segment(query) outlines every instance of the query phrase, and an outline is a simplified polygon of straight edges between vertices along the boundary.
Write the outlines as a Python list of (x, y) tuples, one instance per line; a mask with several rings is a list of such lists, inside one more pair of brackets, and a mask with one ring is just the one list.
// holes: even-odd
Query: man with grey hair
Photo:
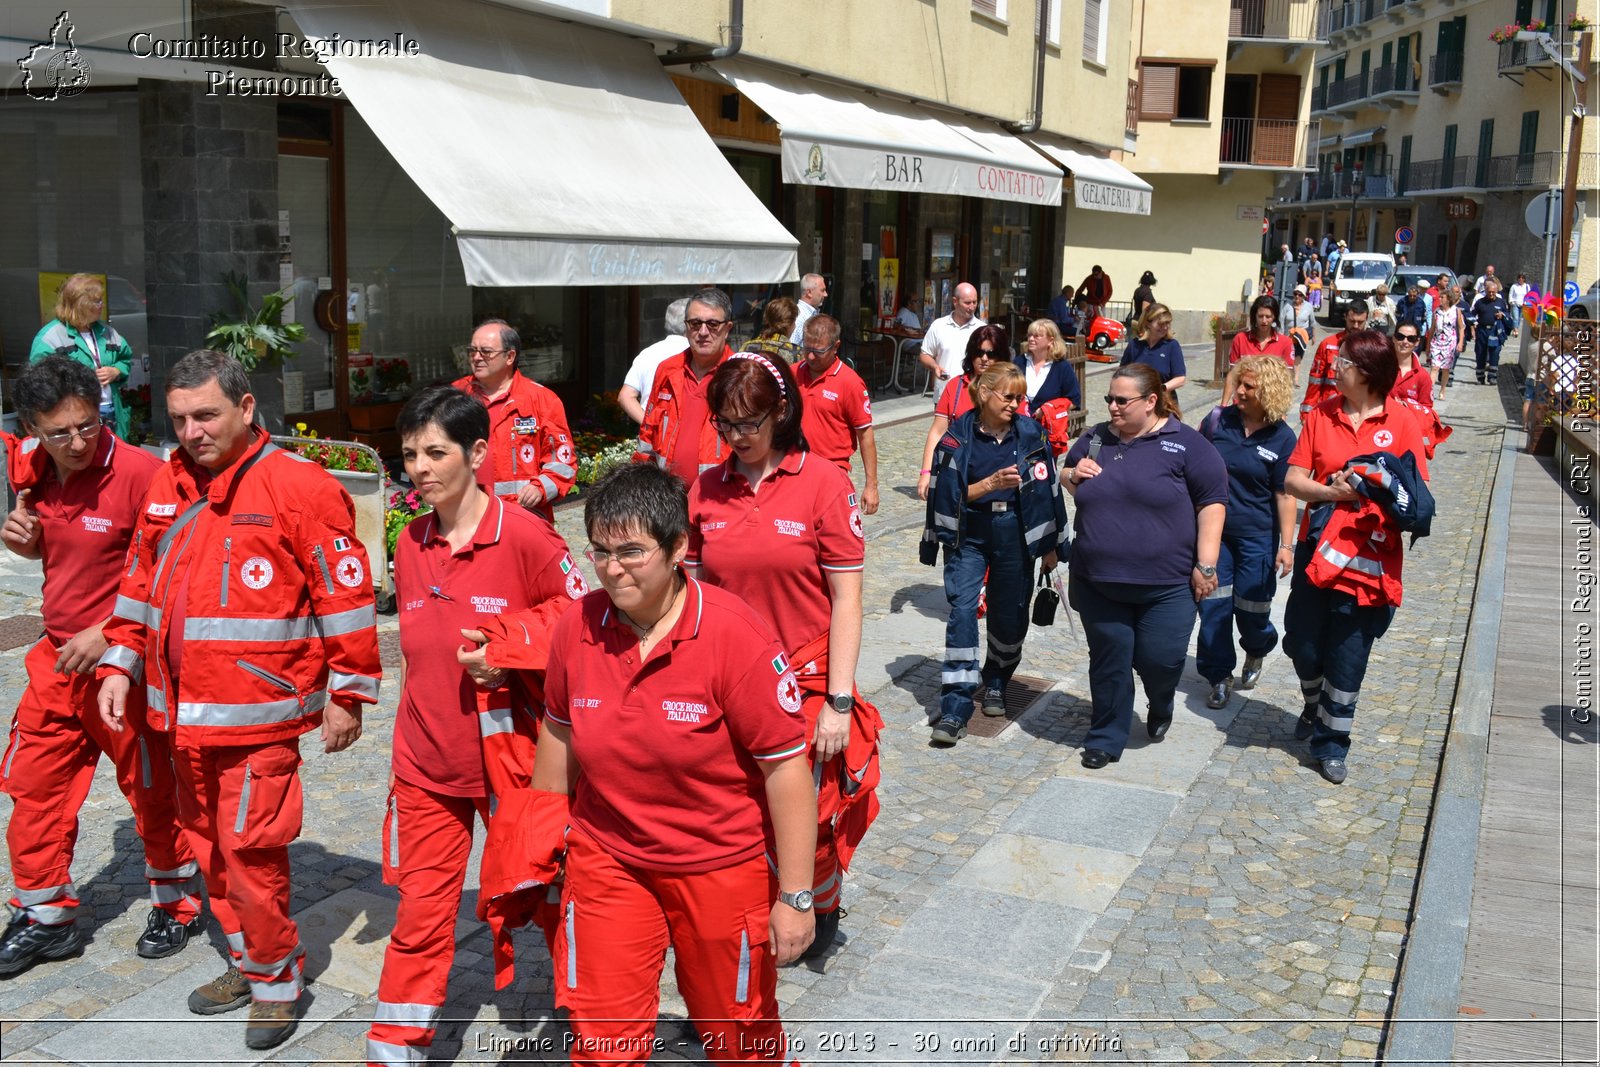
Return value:
[(689, 297), (685, 320), (686, 350), (665, 360), (657, 370), (648, 395), (648, 405), (641, 428), (635, 462), (655, 462), (690, 485), (701, 471), (725, 460), (728, 448), (711, 425), (706, 389), (714, 370), (733, 353), (725, 340), (731, 328), (732, 306), (729, 296), (716, 288), (704, 288)]
[(801, 280), (801, 293), (797, 306), (797, 316), (794, 328), (789, 339), (791, 344), (799, 346), (803, 341), (805, 323), (818, 311), (828, 295), (825, 278), (820, 274), (810, 273), (803, 276)]
[(618, 392), (619, 405), (637, 425), (643, 423), (648, 402), (648, 394), (657, 369), (667, 359), (684, 351), (688, 347), (684, 332), (688, 298), (681, 298), (669, 304), (664, 315), (665, 336), (640, 351), (634, 360)]

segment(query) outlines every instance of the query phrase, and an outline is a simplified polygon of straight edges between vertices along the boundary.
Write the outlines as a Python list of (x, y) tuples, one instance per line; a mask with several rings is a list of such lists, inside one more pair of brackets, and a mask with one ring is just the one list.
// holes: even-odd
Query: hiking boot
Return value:
[(954, 745), (968, 733), (965, 725), (953, 719), (942, 719), (934, 726), (931, 736), (931, 743), (945, 748)]
[(188, 1009), (195, 1014), (210, 1015), (233, 1011), (251, 1002), (250, 986), (248, 980), (244, 978), (237, 966), (231, 966), (224, 974), (195, 989), (188, 998)]
[(41, 961), (65, 959), (80, 952), (84, 943), (73, 919), (61, 924), (43, 924), (32, 921), (25, 912), (16, 912), (6, 927), (0, 943), (0, 977), (9, 977), (22, 973)]
[(981, 710), (984, 715), (992, 717), (1004, 717), (1007, 713), (1003, 690), (998, 689), (986, 688), (983, 693), (981, 703)]
[(180, 922), (168, 912), (159, 908), (152, 908), (148, 918), (146, 930), (136, 943), (137, 954), (142, 958), (155, 959), (170, 957), (183, 950), (190, 938), (199, 935), (204, 927), (204, 916), (198, 913), (186, 923)]
[(296, 1001), (264, 1001), (256, 1000), (251, 1003), (250, 1017), (246, 1028), (245, 1043), (250, 1049), (261, 1050), (273, 1048), (288, 1038), (297, 1027), (298, 1013)]
[(1240, 691), (1250, 690), (1256, 686), (1262, 671), (1263, 657), (1248, 654), (1245, 658), (1240, 678), (1235, 688)]

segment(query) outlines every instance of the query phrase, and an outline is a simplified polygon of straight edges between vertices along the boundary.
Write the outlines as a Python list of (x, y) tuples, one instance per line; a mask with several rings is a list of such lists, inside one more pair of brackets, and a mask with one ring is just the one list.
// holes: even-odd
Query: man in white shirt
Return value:
[(801, 294), (797, 306), (797, 315), (795, 325), (789, 339), (791, 344), (798, 346), (802, 344), (805, 324), (818, 311), (828, 295), (825, 278), (817, 274), (805, 274), (801, 280)]
[(1521, 309), (1525, 304), (1528, 295), (1532, 288), (1525, 273), (1519, 273), (1514, 284), (1508, 290), (1507, 301), (1513, 312), (1512, 317), (1512, 336), (1518, 336), (1520, 323), (1523, 317)]
[(648, 397), (656, 372), (661, 363), (688, 348), (685, 332), (685, 319), (688, 297), (669, 303), (664, 318), (665, 337), (640, 351), (633, 362), (618, 392), (618, 403), (634, 422), (642, 424)]
[(921, 315), (921, 298), (917, 296), (910, 296), (896, 314), (896, 323), (908, 330), (923, 331), (923, 323)]
[(941, 382), (960, 374), (971, 330), (986, 323), (976, 316), (978, 293), (975, 287), (964, 281), (955, 287), (952, 314), (933, 320), (924, 335), (919, 360)]

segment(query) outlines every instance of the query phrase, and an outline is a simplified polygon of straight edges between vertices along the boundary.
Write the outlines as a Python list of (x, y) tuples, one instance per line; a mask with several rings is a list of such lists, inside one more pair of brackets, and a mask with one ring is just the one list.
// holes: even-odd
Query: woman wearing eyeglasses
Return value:
[(1415, 403), (1425, 408), (1432, 409), (1434, 404), (1433, 379), (1418, 353), (1422, 338), (1421, 329), (1411, 321), (1400, 321), (1393, 334), (1393, 338), (1398, 364), (1398, 376), (1389, 395)]
[[(924, 539), (943, 545), (945, 594), (949, 604), (939, 717), (932, 731), (933, 745), (953, 746), (966, 732), (980, 687), (984, 715), (1005, 715), (1005, 689), (1018, 664), (1028, 625), (1034, 559), (1041, 559), (1044, 572), (1050, 572), (1069, 545), (1065, 507), (1055, 475), (1054, 457), (1043, 426), (1017, 411), (1027, 400), (1024, 373), (1004, 360), (988, 367), (969, 385), (973, 408), (955, 420), (936, 444)], [(980, 669), (978, 654), (978, 602), (987, 582), (987, 656)]]
[(737, 595), (773, 626), (798, 678), (813, 777), (818, 789), (818, 821), (813, 888), (817, 936), (802, 957), (820, 955), (833, 944), (839, 923), (842, 874), (866, 827), (845, 813), (847, 791), (852, 812), (865, 797), (845, 782), (846, 771), (861, 780), (877, 776), (876, 737), (882, 723), (875, 708), (861, 701), (854, 684), (861, 638), (864, 546), (861, 512), (847, 473), (808, 451), (802, 433), (802, 402), (789, 367), (765, 356), (737, 354), (717, 369), (708, 388), (713, 424), (732, 452), (729, 461), (702, 474), (689, 492), (690, 534), (686, 563), (692, 575)]
[(1413, 454), (1420, 478), (1428, 477), (1423, 433), (1409, 407), (1391, 394), (1398, 370), (1392, 340), (1377, 331), (1362, 330), (1346, 333), (1333, 366), (1339, 395), (1325, 399), (1305, 415), (1284, 483), (1289, 493), (1308, 504), (1299, 529), (1285, 619), (1284, 650), (1291, 658), (1302, 689), (1304, 706), (1295, 730), (1296, 739), (1311, 739), (1310, 752), (1324, 778), (1335, 785), (1345, 781), (1354, 714), (1371, 647), (1388, 628), (1398, 604), (1402, 536), (1395, 530), (1380, 539), (1362, 537), (1358, 558), (1350, 561), (1351, 573), (1365, 586), (1362, 575), (1375, 573), (1380, 585), (1393, 585), (1394, 600), (1353, 592), (1336, 581), (1326, 587), (1313, 581), (1308, 571), (1317, 552), (1312, 516), (1324, 503), (1340, 507), (1363, 499), (1351, 485), (1361, 477), (1348, 468), (1351, 458), (1382, 452)]
[[(504, 799), (514, 786), (525, 786), (532, 774), (532, 748), (542, 696), (537, 675), (485, 669), (481, 653), (458, 652), (462, 637), (481, 642), (484, 621), (549, 603), (559, 608), (588, 591), (563, 539), (547, 521), (482, 489), (475, 474), (488, 460), (490, 419), (482, 403), (450, 386), (435, 386), (413, 395), (396, 420), (405, 468), (423, 501), (434, 510), (412, 520), (396, 543), (395, 574), (403, 673), (394, 729), (391, 789), (382, 833), (385, 882), (399, 886), (400, 903), (380, 977), (377, 1009), (368, 1044), (399, 1062), (430, 1047), (446, 999), (462, 886), (471, 852), (475, 818), (491, 821), (490, 797)], [(481, 685), (469, 673), (469, 660), (475, 662)]]
[(963, 373), (946, 384), (937, 401), (934, 415), (925, 443), (917, 486), (918, 499), (928, 500), (935, 446), (953, 421), (973, 408), (971, 383), (994, 362), (1010, 358), (1009, 338), (1004, 328), (985, 324), (974, 329), (969, 337), (962, 365)]
[(1156, 369), (1137, 362), (1117, 368), (1106, 396), (1110, 419), (1086, 432), (1070, 449), (1062, 478), (1076, 501), (1075, 543), (1070, 574), (1071, 604), (1084, 621), (1088, 646), (1092, 715), (1081, 758), (1084, 768), (1099, 769), (1120, 759), (1132, 728), (1135, 671), (1142, 680), (1148, 704), (1146, 727), (1151, 742), (1163, 740), (1172, 721), (1174, 696), (1183, 669), (1198, 602), (1215, 591), (1228, 483), (1226, 466), (1217, 451), (1200, 433), (1184, 424)]
[(118, 383), (126, 380), (131, 368), (132, 351), (122, 336), (104, 320), (106, 294), (103, 281), (99, 275), (80, 273), (71, 276), (63, 283), (54, 308), (54, 319), (43, 327), (34, 338), (30, 351), (30, 364), (50, 355), (64, 355), (93, 369), (100, 386), (99, 416), (120, 438), (127, 439), (130, 420)]
[(691, 530), (683, 485), (653, 465), (630, 464), (605, 475), (586, 496), (584, 521), (602, 591), (590, 594), (554, 626), (533, 786), (572, 796), (555, 979), (557, 1001), (567, 1007), (575, 1039), (572, 1062), (643, 1063), (650, 1059), (659, 1003), (659, 978), (667, 948), (673, 948), (679, 990), (712, 1060), (788, 1061), (776, 994), (776, 967), (795, 959), (813, 938), (812, 865), (818, 819), (798, 683), (768, 622), (733, 593), (687, 576), (682, 568)]

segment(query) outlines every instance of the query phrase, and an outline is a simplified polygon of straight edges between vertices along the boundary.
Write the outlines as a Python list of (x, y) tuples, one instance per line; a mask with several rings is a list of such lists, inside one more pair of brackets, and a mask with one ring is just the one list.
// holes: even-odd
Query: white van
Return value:
[(1345, 308), (1354, 303), (1365, 308), (1367, 299), (1378, 286), (1385, 283), (1396, 268), (1391, 254), (1347, 251), (1340, 256), (1337, 265), (1337, 272), (1327, 287), (1326, 305), (1329, 324), (1342, 328)]

